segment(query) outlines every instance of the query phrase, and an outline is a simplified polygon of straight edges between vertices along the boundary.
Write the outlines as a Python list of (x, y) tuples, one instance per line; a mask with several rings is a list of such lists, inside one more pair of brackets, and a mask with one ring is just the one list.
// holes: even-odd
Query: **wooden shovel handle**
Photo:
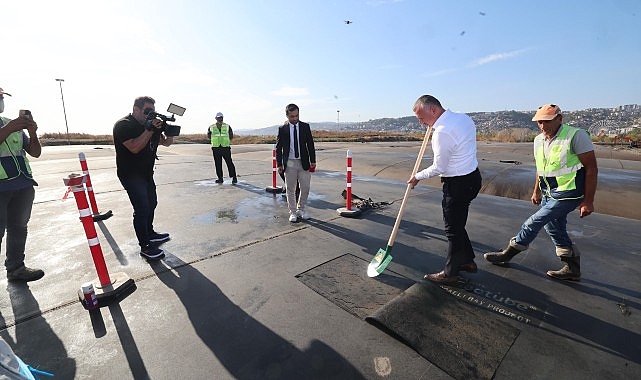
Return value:
[[(408, 184), (392, 231), (390, 237), (388, 241), (388, 246), (392, 247), (401, 222), (404, 211), (411, 189), (411, 184)], [(429, 126), (427, 130), (421, 147), (415, 164), (413, 169), (411, 177), (412, 177), (416, 174), (421, 163), (428, 142), (432, 131), (432, 126)]]

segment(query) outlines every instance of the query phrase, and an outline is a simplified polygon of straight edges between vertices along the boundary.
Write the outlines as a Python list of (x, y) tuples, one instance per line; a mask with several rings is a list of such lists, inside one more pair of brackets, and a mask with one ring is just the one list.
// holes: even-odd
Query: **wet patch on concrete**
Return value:
[(234, 223), (238, 223), (238, 217), (235, 211), (233, 210), (218, 210), (216, 216), (217, 220), (216, 221), (217, 223), (228, 222)]
[(234, 210), (225, 209), (221, 210), (212, 210), (208, 212), (193, 216), (192, 220), (194, 224), (203, 225), (208, 225), (216, 223), (226, 223), (224, 222), (238, 223), (238, 214)]
[(210, 180), (206, 180), (196, 181), (194, 182), (196, 186), (204, 186), (209, 187), (220, 186), (220, 184), (216, 183), (214, 179)]
[(205, 213), (193, 216), (191, 220), (195, 223), (193, 224), (203, 225), (207, 225), (215, 223), (216, 219), (216, 217), (213, 211), (211, 212)]
[(359, 318), (363, 319), (380, 308), (412, 285), (415, 282), (389, 270), (374, 278), (368, 278), (367, 273), (368, 262), (348, 253), (311, 269), (296, 276), (300, 281), (322, 296), (343, 309)]
[(414, 349), (422, 356), (456, 379), (467, 379), (492, 378), (503, 359), (519, 335), (520, 330), (503, 321), (501, 317), (465, 302), (456, 302), (446, 291), (435, 284), (422, 282), (414, 285), (371, 315), (366, 320)]
[(235, 209), (237, 216), (244, 218), (263, 218), (267, 215), (279, 214), (282, 213), (286, 214), (287, 210), (286, 201), (279, 196), (273, 196), (269, 194), (270, 196), (249, 197), (240, 201)]

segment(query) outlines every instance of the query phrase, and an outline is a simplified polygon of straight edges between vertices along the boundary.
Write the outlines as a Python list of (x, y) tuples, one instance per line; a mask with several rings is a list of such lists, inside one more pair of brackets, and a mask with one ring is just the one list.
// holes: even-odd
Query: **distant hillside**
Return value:
[[(564, 112), (564, 122), (588, 130), (594, 134), (598, 134), (601, 130), (608, 133), (641, 126), (641, 105), (635, 104), (612, 108), (593, 108), (584, 110)], [(399, 118), (387, 118), (377, 119), (361, 122), (309, 122), (312, 130), (319, 130), (349, 132), (362, 131), (377, 132), (420, 133), (425, 130), (419, 124), (415, 116), (408, 116)], [(480, 112), (468, 113), (475, 122), (479, 132), (493, 132), (516, 128), (523, 128), (537, 131), (538, 129), (535, 123), (531, 121), (534, 111), (512, 111)], [(259, 129), (238, 131), (242, 135), (277, 135), (278, 125)]]

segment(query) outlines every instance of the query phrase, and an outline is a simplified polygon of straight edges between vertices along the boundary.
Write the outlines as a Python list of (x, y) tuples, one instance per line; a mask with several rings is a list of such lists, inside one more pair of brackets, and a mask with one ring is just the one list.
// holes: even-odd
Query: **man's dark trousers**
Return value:
[(5, 262), (6, 270), (9, 272), (19, 268), (24, 264), (25, 254), (24, 254), (27, 235), (27, 225), (30, 218), (33, 203), (35, 195), (35, 189), (31, 186), (23, 189), (0, 192), (0, 247), (6, 231), (7, 232), (6, 247), (6, 257)]
[(133, 226), (140, 246), (142, 247), (149, 244), (150, 235), (153, 231), (153, 224), (155, 209), (158, 203), (157, 198), (156, 186), (153, 177), (148, 179), (136, 177), (134, 178), (121, 178), (120, 180), (128, 195), (134, 210), (133, 217)]
[(231, 155), (231, 147), (212, 147), (213, 155), (215, 164), (216, 174), (218, 179), (222, 179), (223, 177), (222, 160), (224, 159), (227, 166), (228, 171), (231, 178), (236, 178), (236, 173), (235, 166), (233, 163)]
[(444, 177), (441, 179), (443, 192), (442, 207), (445, 230), (445, 234), (448, 240), (447, 260), (445, 270), (446, 275), (450, 276), (458, 274), (458, 267), (471, 262), (475, 257), (472, 246), (465, 228), (468, 216), (469, 206), (471, 202), (478, 194), (481, 188), (482, 180), (479, 170), (477, 169), (470, 174), (454, 177)]

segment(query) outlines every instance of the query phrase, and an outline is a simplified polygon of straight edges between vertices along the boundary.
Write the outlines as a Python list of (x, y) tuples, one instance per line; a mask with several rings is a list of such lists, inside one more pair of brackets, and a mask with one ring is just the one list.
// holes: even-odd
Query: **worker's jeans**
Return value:
[(555, 200), (544, 195), (539, 210), (525, 221), (515, 239), (516, 243), (527, 247), (536, 237), (541, 229), (544, 228), (550, 237), (556, 247), (568, 247), (572, 246), (572, 242), (566, 230), (567, 220), (567, 215), (578, 207), (584, 199), (568, 200)]
[(25, 253), (24, 255), (27, 235), (27, 225), (30, 218), (35, 194), (33, 186), (22, 189), (0, 192), (0, 248), (6, 231), (6, 253), (5, 266), (8, 272), (12, 271), (19, 268), (24, 265)]
[(127, 192), (134, 211), (133, 216), (133, 226), (140, 246), (143, 247), (149, 244), (150, 235), (153, 231), (153, 224), (155, 209), (157, 205), (157, 196), (155, 183), (153, 177), (148, 179), (142, 178), (120, 178), (121, 183)]

